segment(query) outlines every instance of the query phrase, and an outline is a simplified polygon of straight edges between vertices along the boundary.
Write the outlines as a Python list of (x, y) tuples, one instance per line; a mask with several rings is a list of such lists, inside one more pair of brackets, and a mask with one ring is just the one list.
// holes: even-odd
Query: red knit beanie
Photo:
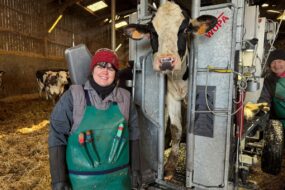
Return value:
[(96, 51), (94, 56), (92, 58), (92, 62), (90, 66), (91, 71), (93, 71), (94, 67), (99, 63), (102, 62), (106, 62), (111, 63), (116, 70), (120, 69), (119, 68), (119, 60), (117, 55), (113, 50), (106, 48), (101, 48)]

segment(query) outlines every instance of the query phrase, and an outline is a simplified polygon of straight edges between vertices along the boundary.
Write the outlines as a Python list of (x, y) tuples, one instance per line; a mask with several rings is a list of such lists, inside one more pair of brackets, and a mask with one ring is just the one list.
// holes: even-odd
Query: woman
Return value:
[[(117, 74), (119, 66), (119, 61), (115, 52), (109, 49), (104, 48), (98, 50), (92, 58), (91, 68), (91, 74), (84, 86), (72, 85), (68, 91), (63, 95), (53, 110), (51, 115), (49, 137), (49, 146), (50, 166), (53, 189), (69, 189), (71, 185), (73, 190), (95, 189), (93, 188), (105, 190), (112, 189), (130, 189), (130, 178), (128, 170), (129, 164), (129, 139), (131, 143), (131, 147), (138, 147), (138, 143), (139, 133), (137, 121), (137, 115), (134, 106), (130, 105), (130, 92), (116, 86), (117, 82)], [(139, 152), (131, 151), (137, 157)], [(139, 161), (140, 159), (132, 159)]]
[(271, 52), (267, 62), (267, 65), (270, 71), (267, 77), (265, 77), (264, 84), (260, 97), (257, 104), (250, 103), (246, 104), (245, 109), (245, 117), (250, 120), (258, 111), (260, 109), (267, 111), (271, 110), (270, 115), (271, 119), (279, 119), (283, 124), (283, 128), (285, 125), (285, 51), (280, 49)]

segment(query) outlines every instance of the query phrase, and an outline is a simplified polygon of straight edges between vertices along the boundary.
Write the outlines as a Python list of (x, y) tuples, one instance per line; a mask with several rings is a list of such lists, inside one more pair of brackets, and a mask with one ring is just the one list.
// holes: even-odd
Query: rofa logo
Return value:
[(224, 13), (225, 12), (221, 13), (218, 17), (218, 21), (214, 28), (213, 28), (206, 34), (205, 35), (206, 37), (211, 38), (214, 34), (215, 33), (221, 28), (223, 23), (226, 23), (227, 20), (229, 20), (229, 17), (225, 16)]

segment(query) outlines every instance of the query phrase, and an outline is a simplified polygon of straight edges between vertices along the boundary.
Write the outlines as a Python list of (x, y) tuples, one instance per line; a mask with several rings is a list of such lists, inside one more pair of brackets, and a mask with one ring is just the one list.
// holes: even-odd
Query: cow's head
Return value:
[(153, 66), (154, 70), (163, 72), (164, 73), (171, 72), (177, 70), (181, 70), (182, 64), (186, 54), (187, 40), (187, 33), (191, 33), (201, 35), (207, 32), (216, 25), (217, 21), (216, 17), (208, 15), (202, 15), (196, 19), (192, 20), (186, 15), (178, 5), (172, 2), (167, 1), (158, 8), (157, 12), (152, 21), (145, 25), (139, 24), (132, 24), (128, 25), (125, 29), (125, 34), (130, 38), (136, 40), (140, 40), (144, 38), (150, 38), (151, 46), (153, 50), (154, 56)]
[(44, 75), (43, 76), (43, 81), (45, 86), (56, 85), (58, 80), (58, 73), (55, 71), (46, 71)]
[(59, 71), (58, 74), (58, 81), (62, 84), (64, 85), (68, 84), (68, 80), (69, 74), (67, 71)]

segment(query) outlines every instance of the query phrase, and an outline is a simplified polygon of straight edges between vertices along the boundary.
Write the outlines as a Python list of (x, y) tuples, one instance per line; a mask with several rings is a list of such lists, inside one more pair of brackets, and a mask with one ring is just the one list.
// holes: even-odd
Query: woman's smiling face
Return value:
[(101, 62), (103, 63), (99, 63), (94, 67), (93, 72), (93, 78), (96, 83), (101, 86), (104, 87), (108, 86), (112, 84), (115, 78), (116, 71), (112, 65), (111, 63), (105, 63)]
[(273, 61), (272, 61), (270, 65), (270, 68), (272, 71), (273, 72), (278, 76), (282, 75), (285, 71), (285, 60), (278, 59)]

